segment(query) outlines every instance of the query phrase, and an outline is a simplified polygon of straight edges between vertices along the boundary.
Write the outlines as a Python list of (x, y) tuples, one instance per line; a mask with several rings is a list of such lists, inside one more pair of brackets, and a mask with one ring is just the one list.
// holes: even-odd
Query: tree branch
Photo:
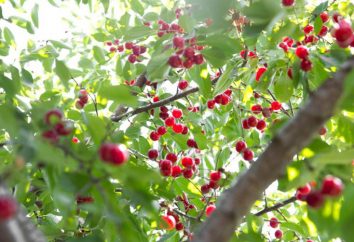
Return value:
[(260, 216), (271, 211), (274, 211), (280, 208), (296, 201), (296, 197), (294, 196), (288, 199), (278, 203), (273, 206), (269, 207), (266, 207), (260, 211), (254, 214), (256, 216)]
[(236, 184), (222, 194), (216, 210), (212, 214), (197, 232), (195, 236), (194, 242), (221, 242), (228, 241), (235, 231), (235, 227), (239, 225), (242, 219), (250, 210), (255, 201), (261, 197), (262, 193), (268, 186), (282, 175), (286, 167), (297, 153), (310, 142), (312, 137), (316, 134), (319, 128), (332, 116), (338, 101), (342, 95), (345, 77), (354, 69), (354, 57), (350, 57), (344, 64), (341, 70), (334, 74), (334, 77), (327, 80), (311, 97), (308, 102), (287, 125), (278, 132), (264, 152), (245, 174), (240, 176)]

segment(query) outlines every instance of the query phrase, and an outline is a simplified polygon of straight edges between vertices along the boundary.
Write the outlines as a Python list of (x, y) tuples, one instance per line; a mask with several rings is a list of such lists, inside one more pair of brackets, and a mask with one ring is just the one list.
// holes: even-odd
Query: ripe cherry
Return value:
[(183, 166), (189, 168), (187, 167), (192, 167), (194, 164), (194, 162), (192, 158), (190, 157), (183, 157), (181, 161), (181, 163)]
[(171, 176), (173, 177), (177, 177), (181, 175), (182, 173), (182, 168), (179, 166), (174, 166), (173, 165), (172, 170)]
[(255, 105), (254, 104), (251, 108), (251, 110), (254, 114), (258, 114), (261, 113), (262, 109), (262, 106), (258, 104)]
[(209, 217), (213, 212), (216, 208), (216, 206), (214, 205), (209, 205), (208, 207), (207, 205), (205, 212), (207, 217)]
[(0, 222), (3, 221), (8, 220), (14, 217), (17, 211), (17, 205), (15, 200), (11, 197), (7, 195), (1, 195), (0, 198)]
[(159, 133), (155, 132), (157, 131), (152, 131), (150, 134), (150, 136), (151, 140), (155, 141), (159, 140), (160, 136)]
[(323, 37), (327, 34), (328, 30), (328, 27), (326, 26), (322, 26), (318, 35), (321, 37)]
[(184, 54), (183, 52), (184, 57), (188, 58), (189, 59), (193, 58), (193, 57), (195, 53), (194, 49), (192, 47), (188, 47), (184, 50)]
[(266, 122), (263, 120), (258, 120), (256, 128), (261, 131), (264, 130), (266, 126)]
[(177, 109), (173, 109), (172, 112), (172, 116), (177, 119), (181, 118), (183, 114), (182, 111), (183, 110)]
[(275, 231), (275, 234), (274, 234), (277, 239), (281, 239), (283, 235), (282, 231), (278, 229), (278, 230)]
[(313, 208), (318, 208), (322, 206), (324, 202), (324, 198), (322, 193), (318, 191), (312, 191), (314, 192), (310, 192), (306, 197), (306, 201), (308, 205), (309, 206)]
[(325, 135), (327, 133), (327, 129), (325, 127), (321, 127), (318, 133), (321, 135)]
[(295, 0), (282, 0), (282, 2), (283, 6), (288, 7), (293, 6), (295, 2)]
[(171, 230), (175, 228), (176, 226), (176, 221), (174, 217), (170, 215), (163, 215), (162, 218), (162, 228), (167, 230)]
[(210, 189), (210, 188), (208, 184), (205, 184), (201, 186), (201, 192), (204, 194), (209, 193)]
[(187, 146), (191, 148), (198, 148), (198, 146), (195, 140), (193, 139), (188, 139), (187, 142)]
[(197, 54), (199, 55), (195, 55), (193, 59), (194, 63), (198, 65), (202, 64), (204, 61), (203, 55), (201, 54)]
[(178, 84), (178, 88), (181, 90), (183, 90), (187, 88), (189, 84), (188, 85), (188, 81), (184, 80), (181, 80)]
[(184, 225), (181, 223), (177, 223), (176, 226), (175, 225), (177, 231), (180, 231), (184, 229)]
[(177, 161), (177, 155), (173, 153), (169, 153), (166, 155), (166, 159), (169, 160), (174, 163)]
[(165, 125), (171, 127), (173, 127), (175, 123), (175, 121), (174, 117), (169, 117), (165, 119)]
[(297, 47), (295, 51), (295, 53), (300, 59), (304, 59), (308, 57), (309, 53), (308, 49), (307, 48), (307, 47), (301, 45)]
[(168, 63), (171, 67), (176, 68), (178, 68), (182, 66), (182, 61), (180, 57), (176, 55), (174, 55), (170, 57), (168, 61)]
[(320, 17), (323, 23), (326, 23), (329, 19), (328, 13), (326, 12), (322, 12), (320, 15)]
[(157, 129), (157, 133), (161, 136), (165, 134), (166, 134), (167, 130), (165, 126), (161, 126)]
[(57, 143), (59, 141), (59, 137), (56, 131), (54, 130), (46, 130), (48, 131), (44, 131), (42, 134), (42, 137), (52, 143)]
[(312, 25), (309, 25), (305, 26), (303, 30), (305, 34), (308, 34), (314, 30), (314, 27)]
[(257, 80), (255, 81), (260, 81), (260, 79), (265, 72), (266, 72), (267, 68), (263, 66), (264, 67), (259, 67), (257, 70), (255, 79)]
[(248, 119), (244, 119), (246, 120), (242, 120), (242, 127), (245, 129), (250, 129), (250, 126), (248, 124)]
[(336, 197), (341, 195), (343, 189), (343, 185), (340, 179), (332, 176), (327, 176), (323, 181), (321, 191), (322, 194), (325, 195), (329, 196)]
[(238, 141), (236, 144), (235, 149), (236, 147), (236, 151), (240, 153), (241, 152), (246, 148), (247, 148), (247, 146), (245, 142), (243, 141)]
[(184, 45), (184, 41), (185, 42), (183, 37), (177, 37), (177, 36), (173, 38), (173, 44), (175, 48), (183, 49)]
[(208, 100), (207, 105), (208, 108), (210, 109), (214, 109), (215, 105), (215, 101), (213, 100)]
[(112, 143), (105, 143), (100, 146), (99, 153), (101, 160), (114, 165), (121, 165), (125, 163), (128, 159), (129, 157), (129, 153), (125, 146), (123, 145), (119, 145)]
[(159, 97), (158, 96), (154, 96), (152, 100), (154, 102), (158, 102), (159, 101)]
[(130, 54), (128, 57), (128, 61), (131, 63), (135, 63), (137, 59), (137, 56), (134, 54)]
[(304, 59), (301, 61), (300, 67), (303, 71), (307, 72), (311, 70), (312, 68), (312, 62), (310, 60)]
[(308, 182), (307, 184), (303, 186), (298, 188), (297, 191), (297, 193), (304, 195), (306, 195), (310, 193), (311, 191), (311, 186)]
[(188, 134), (188, 127), (184, 125), (183, 128), (182, 134), (184, 135)]
[(188, 179), (192, 178), (194, 173), (193, 174), (193, 170), (189, 169), (184, 169), (183, 172), (183, 176), (187, 179)]
[(148, 156), (150, 159), (155, 160), (158, 156), (158, 151), (155, 149), (150, 149), (148, 152)]
[(282, 107), (281, 103), (280, 103), (277, 101), (273, 101), (271, 104), (271, 108), (273, 111), (277, 111), (281, 109)]
[(251, 127), (256, 127), (257, 126), (257, 122), (258, 122), (257, 118), (253, 116), (250, 116), (247, 120), (248, 126)]
[(221, 179), (222, 173), (219, 171), (214, 171), (210, 173), (210, 179), (213, 181), (217, 182)]
[(278, 220), (276, 220), (278, 219), (274, 217), (270, 219), (269, 223), (272, 228), (277, 228), (279, 224)]
[(175, 133), (182, 133), (183, 129), (183, 125), (178, 123), (177, 123), (173, 125), (172, 128)]
[(248, 161), (252, 161), (254, 156), (253, 152), (249, 149), (247, 147), (243, 152), (243, 158)]
[(125, 48), (128, 49), (132, 49), (132, 48), (134, 44), (131, 42), (126, 42), (125, 44)]

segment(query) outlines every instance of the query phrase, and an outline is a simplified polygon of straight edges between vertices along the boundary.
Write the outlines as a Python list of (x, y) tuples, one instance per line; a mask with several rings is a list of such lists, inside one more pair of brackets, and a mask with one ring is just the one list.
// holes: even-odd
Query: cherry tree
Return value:
[[(177, 241), (351, 241), (354, 211), (352, 204), (354, 197), (353, 177), (354, 151), (354, 29), (352, 24), (354, 5), (351, 1), (259, 0), (187, 0), (183, 1), (131, 0), (118, 1), (102, 0), (50, 1), (0, 0), (0, 149), (0, 241)], [(61, 22), (66, 29), (62, 37), (40, 40), (43, 27), (51, 24), (50, 16), (43, 14), (51, 9), (55, 14), (66, 13)]]

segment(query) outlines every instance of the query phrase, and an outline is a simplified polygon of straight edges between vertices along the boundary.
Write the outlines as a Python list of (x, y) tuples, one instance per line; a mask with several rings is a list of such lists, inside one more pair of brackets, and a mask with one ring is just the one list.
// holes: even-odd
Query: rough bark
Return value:
[(286, 126), (281, 129), (275, 136), (269, 145), (247, 172), (239, 177), (236, 184), (222, 194), (216, 209), (213, 213), (195, 234), (194, 242), (221, 242), (228, 241), (231, 237), (244, 216), (248, 214), (255, 201), (261, 197), (262, 193), (268, 186), (282, 175), (286, 167), (297, 153), (310, 142), (312, 138), (326, 121), (332, 116), (338, 102), (343, 92), (344, 80), (348, 73), (354, 69), (354, 57), (351, 57), (343, 66), (340, 71), (334, 74), (334, 77), (329, 79), (312, 95), (307, 103)]

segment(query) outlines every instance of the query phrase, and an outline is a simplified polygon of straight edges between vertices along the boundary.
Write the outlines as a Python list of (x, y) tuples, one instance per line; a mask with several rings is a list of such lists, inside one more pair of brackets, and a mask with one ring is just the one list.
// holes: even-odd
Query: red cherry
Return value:
[(242, 120), (242, 127), (245, 129), (250, 129), (250, 126), (248, 124), (248, 119), (244, 119), (246, 120)]
[(165, 125), (169, 127), (173, 127), (175, 123), (175, 121), (174, 117), (169, 117), (165, 119)]
[(307, 72), (311, 70), (312, 68), (312, 62), (310, 60), (304, 59), (301, 61), (300, 67), (303, 71)]
[(120, 52), (123, 52), (124, 51), (124, 47), (125, 46), (122, 45), (118, 46), (117, 50)]
[(128, 49), (132, 49), (133, 45), (133, 43), (131, 42), (126, 42), (125, 44), (125, 48)]
[(208, 100), (207, 105), (208, 108), (210, 109), (214, 109), (215, 105), (215, 101), (213, 100)]
[(278, 220), (276, 220), (278, 219), (274, 217), (270, 219), (269, 223), (272, 228), (277, 228), (279, 224)]
[(210, 189), (210, 188), (208, 184), (205, 184), (201, 186), (201, 192), (204, 194), (209, 193)]
[(335, 26), (333, 36), (340, 42), (344, 42), (351, 38), (353, 34), (353, 29), (352, 31), (351, 25), (349, 22), (344, 19), (341, 19), (338, 23), (338, 24), (339, 25)]
[(159, 140), (160, 136), (158, 132), (154, 131), (153, 130), (150, 134), (150, 136), (151, 140), (155, 141)]
[(183, 224), (181, 223), (177, 223), (176, 226), (176, 230), (179, 231), (183, 230), (184, 228)]
[(12, 197), (5, 195), (1, 195), (0, 198), (0, 222), (8, 220), (14, 217), (17, 211), (17, 206), (16, 202)]
[(172, 127), (173, 131), (176, 133), (182, 133), (183, 129), (183, 125), (178, 123), (176, 125), (175, 123)]
[(283, 6), (288, 7), (293, 6), (295, 2), (295, 0), (282, 0), (282, 2)]
[(280, 103), (277, 101), (273, 101), (271, 104), (271, 108), (273, 111), (277, 111), (281, 109), (282, 107), (281, 103)]
[(168, 112), (168, 108), (166, 106), (162, 106), (161, 105), (160, 110), (162, 113), (167, 113)]
[(72, 140), (73, 143), (79, 143), (80, 141), (77, 137), (73, 137)]
[(66, 121), (58, 123), (57, 123), (54, 128), (57, 133), (58, 134), (64, 136), (66, 136), (70, 134), (71, 132), (72, 134), (73, 128), (73, 123)]
[(328, 27), (326, 26), (322, 26), (320, 31), (318, 35), (321, 37), (323, 37), (327, 34), (328, 30)]
[(121, 165), (127, 161), (129, 157), (129, 153), (125, 146), (123, 145), (119, 145), (112, 143), (105, 143), (100, 146), (99, 152), (100, 158), (100, 159), (108, 163), (110, 163), (116, 165)]
[(109, 48), (109, 50), (112, 54), (113, 53), (117, 51), (116, 47), (113, 47), (113, 46)]
[(221, 93), (221, 105), (227, 105), (231, 100), (229, 96), (223, 93), (222, 95)]
[(257, 122), (258, 122), (257, 118), (253, 116), (250, 116), (247, 120), (248, 126), (251, 127), (256, 127), (257, 126)]
[(171, 176), (173, 177), (177, 177), (181, 175), (182, 173), (182, 168), (179, 166), (174, 166), (173, 165), (172, 170)]
[(266, 126), (266, 122), (263, 120), (258, 120), (256, 128), (261, 131), (262, 130), (264, 130)]
[(174, 163), (177, 161), (177, 155), (173, 153), (169, 153), (166, 155), (166, 159), (169, 160)]
[(341, 195), (343, 189), (343, 185), (340, 179), (332, 176), (327, 176), (323, 181), (322, 185), (321, 192), (323, 195), (327, 195), (332, 197), (336, 197)]
[(192, 170), (188, 169), (184, 169), (183, 172), (183, 176), (187, 179), (188, 179), (192, 178), (194, 173), (193, 172)]
[(86, 103), (79, 99), (79, 101), (78, 99), (75, 103), (75, 107), (78, 109), (83, 109), (83, 107), (84, 107)]
[(333, 21), (337, 23), (338, 23), (341, 18), (342, 20), (342, 16), (338, 13), (337, 12), (333, 14)]
[(159, 97), (158, 96), (154, 96), (152, 100), (154, 102), (158, 102), (159, 101)]
[(94, 199), (90, 196), (85, 196), (77, 195), (76, 200), (77, 204), (85, 204), (94, 202)]
[(158, 135), (162, 136), (162, 135), (166, 134), (167, 130), (166, 127), (162, 126), (160, 126), (157, 130)]
[(137, 56), (134, 54), (130, 54), (128, 57), (128, 61), (131, 63), (135, 63), (137, 59)]
[(290, 79), (293, 79), (293, 73), (292, 68), (288, 68), (287, 73), (287, 74)]
[(305, 34), (308, 34), (314, 30), (314, 27), (312, 25), (309, 25), (305, 26), (303, 30)]
[(57, 109), (52, 109), (47, 112), (44, 117), (44, 122), (48, 125), (54, 125), (61, 121), (63, 117), (63, 115), (61, 111)]
[(201, 162), (200, 158), (194, 158), (195, 165), (199, 165)]
[(303, 186), (298, 188), (297, 191), (297, 193), (301, 193), (299, 194), (305, 195), (309, 194), (311, 191), (311, 186), (308, 182), (307, 184)]
[(267, 68), (265, 67), (259, 67), (257, 70), (255, 79), (257, 80), (255, 81), (260, 81), (260, 79), (265, 72), (266, 72)]
[(222, 103), (222, 94), (220, 94), (214, 97), (214, 99), (215, 103), (220, 104)]
[(186, 59), (183, 63), (183, 67), (187, 68), (188, 69), (192, 67), (194, 63), (192, 59)]
[(188, 81), (184, 80), (181, 80), (178, 84), (178, 88), (181, 90), (183, 90), (187, 88), (189, 84)]
[(178, 109), (173, 109), (172, 112), (172, 116), (177, 119), (181, 118), (183, 113), (182, 114), (182, 110)]
[(283, 235), (282, 231), (278, 229), (278, 230), (275, 231), (275, 236), (277, 239), (281, 239)]
[(304, 59), (307, 58), (308, 54), (309, 56), (309, 52), (307, 48), (307, 47), (301, 45), (297, 47), (295, 51), (295, 53), (300, 59)]
[(59, 141), (59, 137), (57, 133), (53, 130), (47, 130), (49, 131), (45, 131), (42, 133), (42, 137), (52, 143), (57, 143)]
[(210, 173), (210, 178), (211, 180), (216, 182), (220, 180), (221, 179), (222, 173), (219, 171), (214, 171)]
[(258, 104), (255, 105), (254, 104), (251, 108), (251, 110), (254, 114), (258, 114), (261, 113), (262, 109), (262, 106)]
[(197, 54), (199, 55), (195, 55), (193, 59), (195, 64), (199, 65), (203, 63), (204, 61), (203, 55), (201, 54)]
[(177, 36), (173, 38), (173, 44), (175, 48), (178, 48), (183, 49), (185, 40), (184, 39), (183, 37), (177, 37)]
[(328, 13), (326, 12), (322, 12), (320, 15), (320, 17), (323, 23), (327, 22), (329, 19)]
[(213, 189), (215, 190), (215, 189), (219, 188), (219, 186), (217, 182), (210, 180), (208, 186)]
[(148, 156), (150, 159), (155, 160), (158, 156), (158, 151), (155, 149), (150, 149), (148, 152)]
[(183, 128), (182, 134), (184, 135), (188, 134), (188, 127), (184, 125)]
[(314, 192), (310, 192), (306, 197), (306, 201), (309, 206), (313, 208), (318, 208), (322, 206), (324, 202), (324, 198), (322, 193), (318, 191), (312, 191)]
[(192, 167), (194, 164), (194, 162), (192, 158), (190, 157), (184, 157), (181, 159), (181, 163), (184, 167), (189, 168), (187, 167)]
[(252, 59), (257, 57), (257, 54), (255, 52), (251, 51), (248, 52), (248, 56), (251, 60)]
[(185, 55), (183, 56), (189, 59), (193, 58), (195, 53), (194, 49), (191, 47), (187, 47), (184, 51), (183, 55)]
[(216, 206), (214, 205), (209, 205), (208, 207), (207, 205), (205, 212), (207, 217), (209, 217), (213, 212), (216, 208)]
[(247, 50), (242, 50), (240, 53), (241, 58), (245, 59), (246, 55), (245, 57), (246, 51)]
[(253, 152), (249, 149), (247, 147), (243, 152), (243, 158), (248, 161), (252, 161), (254, 156)]
[(246, 148), (247, 148), (247, 146), (245, 142), (243, 141), (238, 141), (236, 144), (235, 149), (236, 147), (236, 151), (240, 153), (241, 152)]
[(198, 146), (195, 140), (193, 139), (188, 139), (187, 142), (187, 146), (191, 148), (198, 148)]
[(140, 46), (135, 45), (135, 46), (132, 47), (132, 51), (135, 56), (139, 56), (140, 54)]
[(168, 64), (173, 68), (178, 68), (182, 66), (182, 61), (180, 57), (176, 55), (174, 55), (170, 57), (168, 61)]
[(176, 226), (176, 221), (174, 217), (169, 215), (163, 215), (162, 218), (162, 228), (167, 230), (171, 230), (175, 228)]

